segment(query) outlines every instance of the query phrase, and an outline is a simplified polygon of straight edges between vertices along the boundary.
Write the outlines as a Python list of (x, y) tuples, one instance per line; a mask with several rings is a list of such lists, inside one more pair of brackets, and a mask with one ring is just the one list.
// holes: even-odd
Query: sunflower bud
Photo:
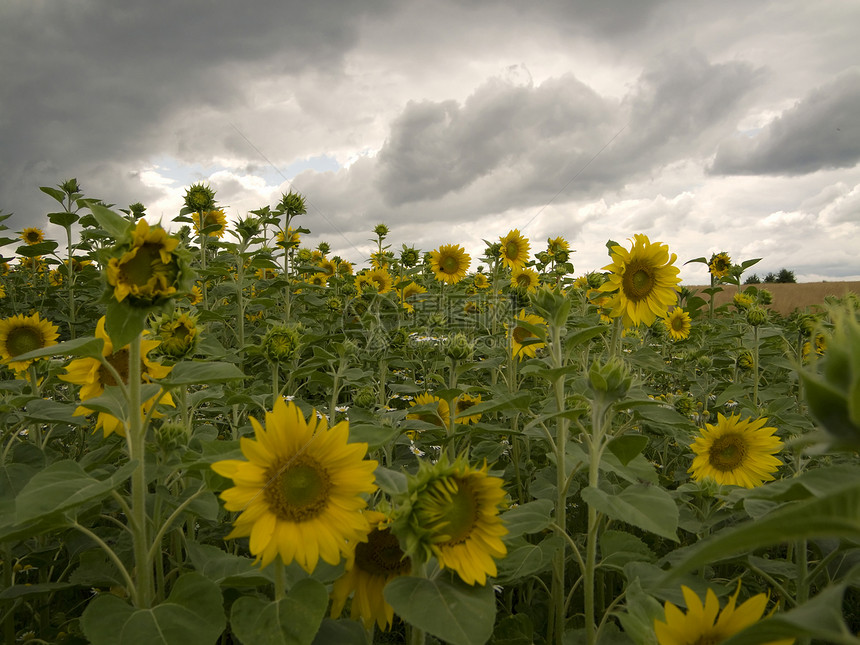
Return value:
[(165, 422), (155, 429), (155, 435), (157, 443), (166, 453), (175, 450), (181, 446), (186, 445), (187, 439), (187, 431), (182, 423)]
[(353, 399), (353, 402), (356, 407), (367, 409), (372, 408), (376, 402), (376, 394), (372, 388), (368, 387), (363, 387), (357, 391)]
[(612, 358), (602, 365), (596, 361), (591, 364), (588, 375), (588, 388), (600, 398), (607, 400), (619, 400), (626, 395), (632, 384), (632, 377), (626, 364), (618, 358)]
[(383, 239), (390, 233), (388, 228), (385, 224), (381, 223), (376, 225), (374, 229), (374, 233), (381, 239)]
[(757, 303), (764, 305), (768, 305), (772, 304), (773, 300), (773, 293), (766, 289), (759, 289), (757, 295)]
[(197, 325), (197, 317), (186, 313), (177, 314), (176, 311), (172, 314), (164, 314), (157, 317), (153, 324), (155, 335), (161, 339), (158, 351), (164, 355), (177, 360), (194, 355), (199, 341), (199, 331)]
[(737, 364), (738, 368), (744, 371), (751, 371), (754, 367), (754, 358), (752, 352), (748, 350), (743, 350), (739, 355), (737, 359)]
[(215, 205), (215, 193), (209, 186), (205, 186), (201, 183), (194, 184), (187, 189), (184, 198), (185, 205), (189, 212), (198, 212), (207, 211), (213, 209)]
[(267, 332), (262, 341), (262, 349), (264, 354), (269, 361), (275, 363), (279, 363), (288, 361), (298, 354), (301, 347), (301, 335), (299, 331), (295, 326), (279, 325), (274, 325)]
[(413, 267), (419, 262), (420, 258), (419, 252), (415, 248), (407, 247), (404, 243), (401, 253), (401, 262), (404, 267)]
[(330, 312), (338, 314), (342, 312), (343, 308), (343, 303), (341, 299), (337, 297), (329, 297), (326, 302), (326, 307)]
[(400, 349), (406, 346), (409, 336), (408, 332), (403, 327), (399, 327), (390, 332), (388, 339), (389, 346), (394, 349)]
[(290, 217), (304, 214), (307, 212), (304, 198), (298, 193), (291, 192), (283, 195), (278, 208), (280, 211)]
[(766, 310), (757, 306), (753, 306), (747, 312), (747, 321), (751, 326), (756, 327), (760, 326), (766, 323), (768, 319), (767, 312)]
[(474, 344), (467, 338), (465, 334), (459, 332), (447, 338), (443, 345), (443, 349), (446, 355), (453, 360), (468, 360), (472, 355), (474, 351)]

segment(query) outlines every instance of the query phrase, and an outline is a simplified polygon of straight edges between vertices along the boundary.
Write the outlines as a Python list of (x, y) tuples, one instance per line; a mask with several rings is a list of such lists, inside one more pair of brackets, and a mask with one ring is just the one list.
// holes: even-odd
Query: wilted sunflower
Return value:
[(393, 282), (390, 273), (384, 268), (378, 268), (368, 271), (367, 276), (369, 280), (375, 284), (378, 293), (386, 293), (391, 291)]
[(44, 241), (44, 233), (39, 227), (29, 227), (22, 229), (20, 237), (27, 245), (34, 245)]
[(119, 303), (129, 298), (132, 304), (142, 304), (147, 305), (171, 296), (177, 292), (177, 282), (181, 269), (175, 252), (179, 244), (179, 239), (170, 235), (160, 226), (150, 226), (145, 219), (140, 219), (131, 234), (130, 243), (118, 245), (119, 257), (111, 257), (106, 270), (108, 284), (114, 288), (113, 296)]
[(464, 393), (460, 395), (455, 404), (455, 420), (460, 423), (465, 424), (472, 424), (477, 423), (480, 419), (482, 413), (472, 414), (468, 414), (468, 410), (482, 401), (481, 395), (474, 396)]
[(674, 340), (682, 340), (688, 338), (691, 330), (691, 319), (689, 314), (680, 307), (676, 307), (666, 316), (664, 321), (670, 337)]
[[(114, 374), (98, 359), (89, 357), (72, 360), (66, 368), (66, 374), (58, 376), (60, 379), (81, 386), (79, 396), (81, 403), (74, 415), (85, 415), (92, 412), (86, 405), (86, 401), (102, 395), (106, 387), (119, 385)], [(101, 316), (97, 324), (95, 337), (103, 340), (102, 355), (104, 359), (116, 372), (123, 384), (128, 385), (129, 375), (129, 345), (115, 351), (112, 342), (105, 329), (105, 317)], [(153, 379), (161, 379), (168, 375), (172, 368), (152, 361), (147, 357), (148, 353), (158, 347), (159, 341), (148, 339), (148, 332), (144, 331), (141, 343), (141, 363), (140, 368), (142, 381), (149, 383)], [(122, 436), (126, 436), (125, 422), (105, 412), (98, 412), (96, 429), (103, 428), (106, 437), (115, 432)], [(157, 394), (141, 404), (145, 414), (157, 399)], [(173, 406), (174, 402), (169, 392), (160, 399), (161, 403)]]
[(399, 293), (402, 305), (404, 309), (411, 313), (414, 311), (414, 303), (422, 301), (416, 297), (427, 292), (426, 288), (412, 281), (410, 281)]
[(676, 254), (669, 255), (667, 244), (651, 243), (645, 234), (635, 234), (632, 248), (628, 250), (618, 245), (612, 247), (611, 252), (613, 263), (602, 268), (611, 272), (607, 280), (599, 289), (604, 292), (613, 292), (610, 316), (614, 318), (621, 317), (625, 328), (641, 324), (652, 325), (658, 315), (664, 315), (668, 308), (677, 302), (677, 285), (680, 281), (678, 268), (673, 266), (676, 259)]
[(500, 237), (501, 249), (501, 259), (504, 265), (513, 269), (524, 267), (528, 260), (530, 245), (527, 239), (521, 235), (518, 229), (512, 229), (506, 236)]
[(448, 427), (450, 420), (450, 409), (447, 401), (428, 393), (421, 393), (414, 400), (410, 402), (410, 406), (415, 406), (431, 404), (435, 402), (437, 407), (435, 412), (408, 413), (407, 418), (416, 419), (442, 427)]
[(195, 212), (192, 216), (195, 231), (199, 236), (203, 230), (207, 230), (206, 235), (209, 237), (222, 238), (225, 232), (227, 222), (225, 214), (222, 209), (216, 209), (200, 212)]
[(775, 455), (783, 445), (780, 438), (774, 435), (776, 428), (764, 426), (768, 419), (763, 417), (755, 420), (741, 419), (739, 414), (726, 417), (719, 413), (717, 425), (708, 424), (690, 447), (696, 455), (689, 470), (694, 480), (712, 479), (723, 486), (727, 484), (753, 488), (774, 479), (773, 475), (782, 463)]
[[(714, 592), (708, 588), (704, 605), (696, 593), (686, 586), (682, 586), (682, 591), (687, 608), (686, 614), (669, 601), (664, 604), (665, 621), (654, 620), (655, 632), (659, 645), (680, 645), (703, 644), (716, 645), (760, 620), (768, 601), (766, 594), (762, 593), (752, 597), (736, 607), (741, 583), (720, 614), (719, 602)], [(793, 638), (767, 642), (762, 645), (790, 645), (795, 642)]]
[(546, 326), (546, 321), (539, 316), (532, 314), (526, 314), (523, 309), (512, 325), (506, 325), (508, 338), (512, 341), (512, 356), (521, 360), (528, 357), (535, 357), (537, 349), (545, 346), (545, 342), (536, 342), (525, 344), (529, 339), (539, 339), (533, 332), (518, 323), (523, 322), (533, 325), (540, 326)]
[(725, 252), (721, 252), (712, 255), (712, 256), (708, 263), (708, 268), (711, 275), (715, 278), (719, 279), (727, 276), (730, 272), (732, 266), (730, 256)]
[(20, 314), (0, 320), (0, 361), (17, 372), (26, 370), (33, 361), (14, 361), (15, 357), (33, 351), (56, 345), (58, 336), (58, 327), (49, 321), (41, 319), (38, 312), (26, 317)]
[(421, 463), (418, 473), (409, 479), (408, 490), (409, 501), (400, 506), (405, 511), (395, 522), (394, 531), (404, 540), (408, 552), (424, 561), (435, 555), (441, 568), (453, 569), (467, 585), (485, 584), (488, 576), (495, 576), (497, 572), (495, 560), (504, 557), (508, 551), (501, 538), (509, 532), (498, 515), (506, 496), (502, 479), (488, 475), (486, 463), (482, 468), (474, 468), (462, 457), (450, 463), (445, 455), (435, 464)]
[(431, 267), (437, 280), (445, 282), (450, 284), (454, 284), (462, 280), (465, 276), (470, 264), (471, 258), (460, 245), (447, 244), (449, 245), (442, 245), (436, 250), (430, 252), (430, 259)]
[(540, 282), (539, 276), (536, 271), (530, 268), (516, 268), (512, 271), (510, 283), (512, 287), (520, 289), (528, 293), (535, 292)]
[(365, 511), (372, 528), (365, 542), (357, 543), (354, 553), (348, 558), (344, 574), (334, 582), (331, 595), (332, 599), (331, 617), (336, 618), (340, 615), (350, 594), (354, 593), (351, 604), (351, 619), (361, 618), (366, 629), (370, 629), (375, 621), (380, 630), (387, 630), (393, 622), (394, 609), (384, 598), (383, 591), (387, 583), (398, 576), (409, 575), (412, 568), (411, 560), (401, 549), (398, 539), (389, 529), (387, 516), (376, 511)]
[(364, 459), (368, 447), (366, 443), (348, 443), (349, 427), (345, 420), (329, 428), (324, 417), (318, 420), (314, 412), (307, 421), (296, 405), (278, 398), (272, 411), (265, 414), (265, 426), (250, 418), (257, 438), (240, 437), (240, 446), (247, 461), (231, 459), (216, 462), (211, 466), (215, 472), (234, 481), (235, 486), (220, 493), (227, 510), (240, 512), (227, 539), (250, 536), (250, 550), (265, 567), (279, 555), (284, 565), (296, 561), (310, 574), (321, 558), (331, 565), (337, 565), (342, 556), (348, 556), (356, 543), (365, 540), (371, 525), (362, 510), (367, 505), (364, 496), (375, 491), (374, 472), (378, 462)]

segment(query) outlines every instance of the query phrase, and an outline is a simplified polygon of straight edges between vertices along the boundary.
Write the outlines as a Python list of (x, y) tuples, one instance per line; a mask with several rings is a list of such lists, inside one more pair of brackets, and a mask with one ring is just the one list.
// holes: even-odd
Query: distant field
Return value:
[[(760, 289), (766, 289), (773, 294), (773, 302), (770, 308), (774, 311), (786, 316), (796, 309), (803, 309), (824, 303), (824, 298), (829, 295), (841, 297), (850, 292), (860, 295), (860, 280), (850, 282), (817, 282), (790, 284), (775, 283), (752, 285)], [(724, 284), (723, 291), (715, 296), (716, 306), (730, 302), (737, 290), (734, 286)], [(707, 288), (707, 286), (687, 286), (689, 290), (696, 291)], [(700, 294), (704, 299), (708, 299), (707, 294)], [(745, 289), (748, 285), (742, 285), (741, 290)]]

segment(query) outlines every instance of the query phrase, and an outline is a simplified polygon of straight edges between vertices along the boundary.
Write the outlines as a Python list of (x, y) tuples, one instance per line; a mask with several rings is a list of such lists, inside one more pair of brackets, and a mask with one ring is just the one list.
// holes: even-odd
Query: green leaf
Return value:
[(394, 578), (384, 589), (385, 598), (403, 620), (436, 637), (455, 645), (484, 645), (492, 635), (496, 612), (493, 586), (468, 585), (458, 580), (448, 580), (442, 577), (431, 579), (408, 576)]
[(508, 529), (508, 534), (503, 537), (507, 540), (526, 534), (536, 533), (546, 528), (552, 521), (554, 503), (547, 499), (541, 499), (516, 506), (502, 514), (502, 519)]
[(406, 475), (400, 472), (378, 466), (374, 472), (376, 483), (383, 491), (393, 496), (406, 492), (408, 487), (408, 481)]
[(324, 585), (315, 580), (306, 579), (297, 583), (281, 601), (268, 602), (256, 597), (242, 597), (234, 602), (231, 612), (231, 626), (234, 633), (244, 645), (310, 645), (321, 624), (328, 605), (328, 594)]
[(63, 204), (65, 200), (66, 195), (63, 191), (56, 188), (44, 186), (39, 188), (43, 193), (47, 194), (52, 197), (61, 204)]
[(49, 254), (56, 250), (58, 243), (53, 241), (44, 241), (36, 244), (19, 246), (16, 250), (16, 253), (21, 256), (30, 258)]
[(22, 584), (14, 585), (3, 590), (0, 594), (0, 600), (6, 600), (19, 598), (28, 596), (44, 594), (77, 586), (76, 584), (71, 583), (49, 582), (48, 583), (28, 584)]
[(642, 452), (647, 445), (649, 440), (647, 436), (630, 434), (615, 438), (609, 442), (608, 447), (611, 452), (618, 458), (622, 465), (627, 466), (630, 461)]
[(78, 221), (79, 217), (77, 214), (65, 211), (59, 212), (48, 213), (47, 216), (50, 222), (58, 226), (66, 228)]
[(584, 501), (590, 506), (611, 518), (673, 540), (678, 541), (676, 534), (679, 515), (678, 509), (669, 493), (657, 486), (639, 484), (629, 486), (617, 494), (610, 494), (600, 489), (590, 486), (582, 490), (581, 494)]
[(118, 597), (110, 594), (101, 595), (89, 603), (81, 618), (81, 627), (92, 645), (114, 645), (119, 642), (125, 645), (211, 645), (216, 642), (226, 625), (221, 593), (217, 586), (198, 573), (191, 572), (178, 578), (167, 600), (152, 608), (136, 609)]
[(98, 358), (101, 354), (104, 342), (101, 338), (84, 337), (73, 340), (63, 342), (19, 355), (14, 358), (17, 360), (29, 360), (51, 356), (74, 356)]
[(112, 342), (115, 352), (119, 349), (124, 348), (142, 332), (146, 326), (146, 319), (149, 313), (149, 307), (132, 307), (128, 301), (119, 302), (112, 296), (106, 310), (105, 330)]
[(356, 423), (349, 426), (349, 443), (367, 443), (370, 450), (374, 450), (387, 445), (401, 434), (401, 428), (388, 425), (360, 423)]
[(167, 377), (159, 382), (162, 387), (167, 388), (198, 384), (210, 384), (227, 382), (246, 378), (245, 374), (233, 363), (219, 362), (203, 362), (185, 361), (176, 364)]
[(54, 423), (62, 423), (79, 426), (84, 424), (86, 421), (84, 417), (74, 415), (76, 408), (75, 404), (63, 403), (46, 399), (35, 399), (27, 403), (24, 418), (37, 422)]
[(124, 237), (129, 231), (132, 228), (133, 224), (117, 213), (99, 204), (91, 203), (89, 207), (98, 223), (100, 227), (110, 234), (113, 238), (118, 239)]
[(319, 630), (314, 638), (313, 645), (331, 645), (336, 643), (338, 645), (370, 645), (367, 634), (363, 628), (361, 623), (357, 621), (348, 619), (336, 620), (325, 618), (322, 623)]

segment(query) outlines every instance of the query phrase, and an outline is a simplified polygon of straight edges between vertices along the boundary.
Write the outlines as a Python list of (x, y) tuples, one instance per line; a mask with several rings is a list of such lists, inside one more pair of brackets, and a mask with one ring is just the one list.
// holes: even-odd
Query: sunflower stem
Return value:
[[(566, 446), (570, 420), (559, 414), (556, 423), (555, 453), (557, 482), (557, 492), (555, 513), (556, 521), (556, 533), (562, 540), (553, 564), (552, 591), (553, 615), (554, 621), (550, 625), (550, 636), (548, 640), (552, 643), (552, 634), (555, 634), (555, 642), (561, 642), (564, 633), (565, 617), (565, 583), (567, 522), (566, 509), (567, 476), (566, 467)], [(561, 339), (561, 326), (551, 316), (549, 332), (551, 336), (550, 351), (553, 367), (557, 369), (563, 367), (564, 360)], [(565, 402), (565, 377), (560, 373), (554, 380), (553, 386), (557, 411), (562, 412)]]
[[(583, 579), (586, 643), (592, 645), (596, 642), (595, 619), (595, 578), (598, 525), (600, 519), (596, 509), (589, 504), (588, 511), (588, 525), (586, 543), (586, 558)], [(606, 412), (609, 406), (599, 399), (592, 402), (592, 433), (588, 441), (590, 457), (589, 462), (589, 486), (596, 489), (599, 485), (599, 467), (604, 445)]]
[(285, 565), (280, 555), (275, 559), (274, 574), (274, 599), (276, 603), (282, 600), (286, 597), (285, 584)]
[(754, 338), (753, 349), (754, 359), (753, 376), (754, 380), (753, 397), (754, 406), (757, 411), (759, 404), (758, 394), (759, 388), (759, 336), (758, 325), (753, 326), (753, 334)]

